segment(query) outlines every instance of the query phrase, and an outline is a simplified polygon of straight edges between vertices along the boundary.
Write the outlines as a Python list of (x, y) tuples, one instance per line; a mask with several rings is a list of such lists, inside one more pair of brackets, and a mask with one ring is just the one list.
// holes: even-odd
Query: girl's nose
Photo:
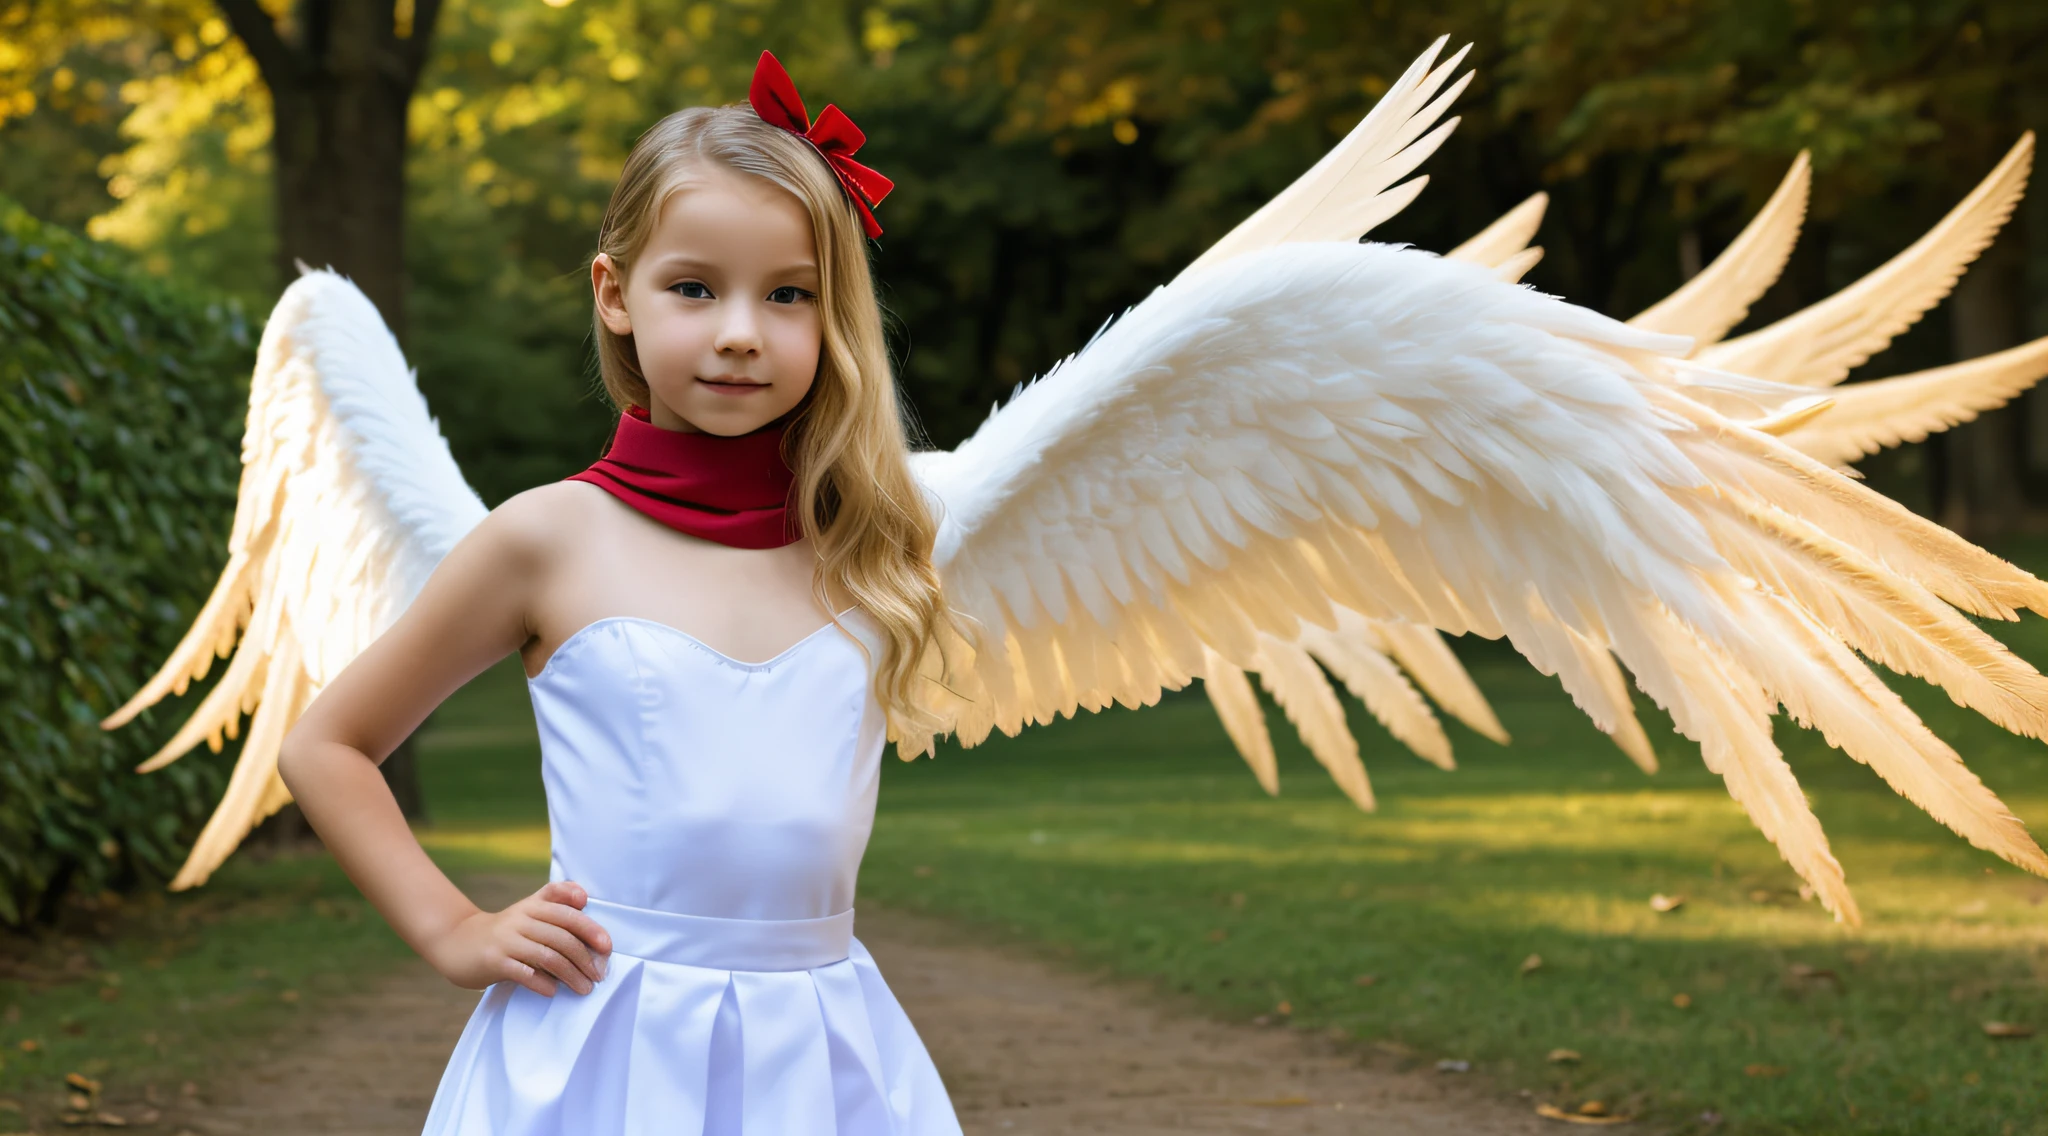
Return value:
[(719, 352), (758, 353), (761, 346), (759, 324), (751, 304), (738, 303), (727, 305), (715, 346)]

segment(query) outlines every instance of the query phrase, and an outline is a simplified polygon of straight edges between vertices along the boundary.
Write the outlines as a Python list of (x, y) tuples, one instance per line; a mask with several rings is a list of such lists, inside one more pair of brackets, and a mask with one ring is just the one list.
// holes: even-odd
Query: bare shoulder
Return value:
[(588, 539), (604, 514), (600, 499), (609, 497), (602, 489), (582, 482), (558, 481), (523, 491), (498, 504), (472, 534), (505, 557), (530, 564), (546, 563), (554, 559), (556, 552)]

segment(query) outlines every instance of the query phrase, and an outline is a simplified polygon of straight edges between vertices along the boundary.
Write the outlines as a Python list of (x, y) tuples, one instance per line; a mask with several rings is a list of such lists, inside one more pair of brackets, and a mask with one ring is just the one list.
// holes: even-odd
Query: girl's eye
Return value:
[(696, 299), (709, 299), (714, 298), (707, 286), (697, 281), (685, 281), (673, 286), (672, 290), (677, 292), (685, 298)]
[(769, 302), (784, 304), (794, 304), (803, 299), (814, 298), (812, 293), (794, 286), (783, 286), (772, 291), (768, 296)]

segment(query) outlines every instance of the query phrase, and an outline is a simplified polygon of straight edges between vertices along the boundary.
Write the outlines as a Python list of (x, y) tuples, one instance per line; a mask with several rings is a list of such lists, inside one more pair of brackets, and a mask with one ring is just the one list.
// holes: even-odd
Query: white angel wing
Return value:
[(1891, 378), (1846, 384), (1830, 391), (1826, 405), (1807, 422), (1780, 435), (1787, 443), (1824, 462), (1839, 465), (1904, 442), (1916, 442), (2005, 404), (2048, 375), (2048, 336), (2011, 349), (1955, 364)]
[(1730, 245), (1712, 263), (1663, 300), (1628, 321), (1634, 327), (1692, 337), (1696, 354), (1705, 345), (1716, 343), (1746, 316), (1750, 307), (1780, 276), (1800, 235), (1809, 197), (1811, 169), (1809, 153), (1802, 150), (1770, 199)]
[[(1831, 400), (1804, 397), (1802, 405), (1777, 407), (1748, 422), (1823, 460), (1836, 464), (1901, 440), (1918, 440), (2013, 398), (2048, 372), (2048, 353), (2022, 348), (1983, 360), (1847, 387)], [(1694, 337), (1694, 355), (1719, 341), (1781, 274), (1800, 231), (1810, 190), (1810, 161), (1802, 151), (1761, 211), (1711, 264), (1669, 297), (1630, 320), (1632, 326)], [(1403, 627), (1436, 643), (1486, 719), (1492, 713), (1434, 630), (1360, 620), (1340, 635), (1305, 628), (1300, 643), (1334, 671), (1400, 741), (1433, 763), (1448, 764), (1448, 743), (1428, 709), (1376, 642), (1381, 632)], [(1883, 329), (1912, 322), (1931, 288), (1944, 293), (1984, 232), (2017, 197), (2025, 170), (2008, 159), (1912, 254), (1878, 271), (1875, 280), (1854, 286), (1865, 294), (1891, 297), (1896, 310), (1862, 312), (1869, 329), (1861, 345), (1874, 353), (1889, 341)], [(1492, 267), (1500, 278), (1515, 281), (1542, 256), (1530, 245), (1548, 200), (1538, 193), (1445, 256)], [(1646, 770), (1656, 769), (1655, 753), (1635, 716), (1621, 673), (1607, 653), (1574, 643), (1588, 674), (1608, 695), (1585, 707), (1633, 761)], [(1260, 718), (1216, 702), (1229, 734), (1271, 792), (1277, 784)], [(1309, 705), (1320, 691), (1289, 689), (1296, 685), (1329, 686), (1317, 669), (1294, 667), (1260, 677), (1278, 701)], [(1355, 762), (1356, 745), (1347, 734), (1322, 729), (1305, 736), (1316, 756), (1333, 769)], [(1804, 390), (1741, 380), (1746, 391), (1768, 390), (1778, 400), (1803, 395)], [(1817, 326), (1826, 308), (1785, 321), (1783, 327)], [(1483, 719), (1453, 710), (1484, 734)], [(1440, 703), (1453, 696), (1430, 689)]]
[[(1439, 67), (1434, 62), (1447, 40), (1440, 37), (1391, 87), (1365, 118), (1323, 159), (1189, 266), (1188, 273), (1231, 257), (1293, 241), (1358, 238), (1408, 205), (1427, 183), (1426, 176), (1395, 185), (1433, 152), (1457, 124), (1456, 118), (1430, 129), (1470, 80), (1469, 73), (1441, 94), (1437, 93), (1470, 49), (1463, 49)], [(1304, 659), (1277, 642), (1268, 654), (1287, 663), (1260, 670), (1262, 684), (1302, 730), (1304, 741), (1355, 801), (1368, 808), (1372, 799), (1355, 742), (1344, 722), (1333, 690), (1314, 659), (1332, 667), (1396, 738), (1433, 763), (1450, 767), (1450, 746), (1432, 712), (1388, 656), (1372, 621), (1361, 619), (1351, 625), (1358, 633), (1303, 643), (1312, 659)], [(1508, 736), (1470, 678), (1434, 629), (1416, 627), (1387, 633), (1400, 638), (1416, 662), (1409, 670), (1440, 705), (1480, 734), (1505, 744)], [(1218, 659), (1206, 688), (1232, 741), (1268, 793), (1278, 791), (1273, 749), (1258, 702), (1244, 674)], [(1538, 192), (1448, 255), (1493, 268), (1502, 279), (1516, 281), (1541, 258), (1541, 249), (1527, 247), (1547, 207), (1547, 196)], [(1303, 719), (1306, 707), (1321, 710)]]
[(2026, 185), (2034, 144), (2033, 132), (2026, 132), (1982, 183), (1928, 233), (1884, 265), (1832, 297), (1760, 330), (1698, 351), (1695, 358), (1708, 366), (1749, 376), (1810, 386), (1834, 385), (1915, 322), (1950, 291), (1968, 264), (1988, 245), (2011, 214)]
[[(1857, 918), (1839, 866), (1769, 732), (1776, 704), (1879, 772), (1901, 793), (1976, 843), (2036, 872), (2048, 862), (2017, 820), (1851, 651), (1942, 684), (1957, 700), (2026, 735), (2048, 734), (2048, 682), (1947, 606), (2011, 619), (2019, 605), (2048, 612), (2048, 586), (1792, 449), (1690, 400), (1661, 369), (1688, 341), (1639, 331), (1427, 253), (1345, 242), (1297, 244), (1236, 257), (1227, 273), (1195, 273), (1156, 293), (1000, 411), (954, 453), (925, 455), (919, 471), (945, 507), (936, 557), (950, 602), (975, 626), (972, 658), (955, 657), (923, 697), (966, 743), (1113, 702), (1139, 706), (1201, 674), (1210, 656), (1256, 670), (1266, 635), (1289, 642), (1304, 623), (1334, 627), (1333, 602), (1369, 617), (1507, 638), (1597, 715), (1614, 691), (1586, 658), (1618, 655), (1838, 917)], [(904, 753), (928, 750), (929, 736), (903, 736)]]
[(1542, 259), (1543, 249), (1530, 245), (1545, 214), (1549, 200), (1547, 194), (1538, 191), (1474, 236), (1445, 254), (1446, 259), (1466, 261), (1493, 268), (1498, 277), (1509, 282), (1517, 282)]
[(251, 389), (240, 485), (226, 568), (192, 626), (155, 676), (101, 726), (117, 729), (145, 708), (206, 675), (216, 655), (233, 657), (222, 677), (180, 729), (139, 771), (159, 769), (203, 741), (216, 751), (237, 732), (242, 714), (254, 711), (250, 731), (223, 798), (171, 886), (176, 890), (202, 884), (256, 824), (291, 799), (276, 771), (277, 752), (288, 729), (319, 690), (393, 622), (443, 557), (487, 512), (464, 481), (391, 334), (370, 302), (351, 282), (329, 271), (308, 272), (286, 289), (265, 328)]
[(1186, 276), (1233, 257), (1290, 242), (1356, 239), (1406, 207), (1427, 185), (1427, 177), (1399, 181), (1439, 147), (1457, 124), (1457, 118), (1435, 125), (1471, 80), (1470, 71), (1444, 89), (1444, 84), (1469, 52), (1469, 44), (1440, 66), (1433, 66), (1448, 37), (1440, 37), (1394, 82), (1364, 118), (1312, 168), (1204, 252), (1180, 274)]

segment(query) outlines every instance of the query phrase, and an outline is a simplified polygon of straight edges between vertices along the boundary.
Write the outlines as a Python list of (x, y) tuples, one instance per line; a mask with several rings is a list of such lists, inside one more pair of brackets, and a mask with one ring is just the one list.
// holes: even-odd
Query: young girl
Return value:
[[(926, 1051), (852, 930), (855, 877), (871, 827), (888, 716), (903, 707), (919, 653), (946, 617), (931, 559), (935, 522), (912, 478), (864, 245), (885, 180), (849, 160), (859, 134), (831, 107), (812, 130), (786, 74), (764, 53), (752, 107), (696, 108), (668, 116), (630, 154), (604, 221), (591, 271), (602, 381), (625, 413), (606, 458), (581, 475), (507, 500), (454, 548), (402, 616), (311, 703), (284, 745), (279, 768), (311, 823), (397, 933), (456, 985), (487, 989), (447, 1065), (426, 1133), (958, 1133), (949, 1102)], [(540, 732), (552, 836), (551, 883), (503, 911), (481, 911), (425, 856), (375, 767), (448, 694), (515, 649), (523, 659)]]

